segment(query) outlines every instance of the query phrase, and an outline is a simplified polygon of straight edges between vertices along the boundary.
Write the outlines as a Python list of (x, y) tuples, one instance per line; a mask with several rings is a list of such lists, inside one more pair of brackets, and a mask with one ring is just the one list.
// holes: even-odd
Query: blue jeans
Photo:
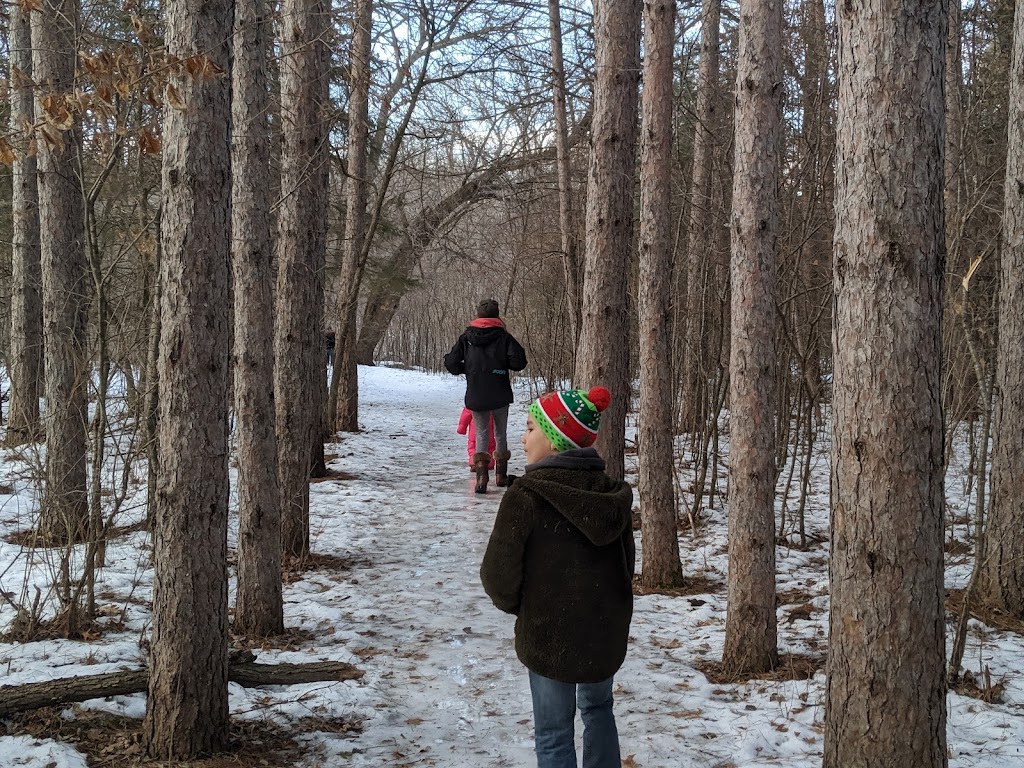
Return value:
[(612, 678), (596, 683), (588, 684), (565, 683), (547, 678), (530, 671), (529, 675), (533, 702), (535, 733), (535, 749), (539, 768), (577, 768), (574, 738), (575, 709), (579, 707), (583, 723), (583, 768), (621, 768), (621, 762), (618, 738), (613, 712)]

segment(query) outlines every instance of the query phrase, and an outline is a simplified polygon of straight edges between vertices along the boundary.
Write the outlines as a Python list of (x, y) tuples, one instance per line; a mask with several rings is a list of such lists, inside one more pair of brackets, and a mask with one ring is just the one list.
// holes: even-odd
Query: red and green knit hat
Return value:
[(529, 412), (537, 426), (541, 429), (557, 451), (561, 452), (577, 448), (589, 447), (595, 442), (598, 432), (601, 412), (607, 408), (611, 399), (609, 389), (598, 385), (588, 391), (578, 390), (551, 391), (541, 396), (530, 405)]

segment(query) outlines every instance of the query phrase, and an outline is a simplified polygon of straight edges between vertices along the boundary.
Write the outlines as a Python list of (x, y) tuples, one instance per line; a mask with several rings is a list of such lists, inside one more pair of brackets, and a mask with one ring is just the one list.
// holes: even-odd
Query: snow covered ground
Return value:
[[(287, 649), (260, 652), (261, 661), (351, 661), (366, 672), (361, 681), (256, 689), (232, 686), (230, 704), (235, 718), (293, 725), (309, 748), (302, 766), (435, 766), (495, 768), (534, 765), (528, 682), (512, 646), (512, 619), (493, 608), (479, 585), (478, 567), (500, 497), (498, 488), (483, 496), (473, 494), (464, 437), (455, 434), (465, 384), (454, 377), (380, 367), (360, 369), (362, 431), (328, 447), (330, 468), (346, 474), (311, 486), (313, 552), (338, 558), (338, 566), (307, 572), (285, 587), (286, 625), (303, 631)], [(637, 597), (628, 659), (617, 677), (616, 708), (625, 765), (655, 768), (682, 766), (817, 766), (821, 763), (824, 675), (807, 681), (714, 684), (697, 667), (720, 658), (724, 639), (725, 593), (718, 588), (704, 595)], [(97, 591), (102, 610), (114, 627), (93, 642), (56, 640), (0, 644), (0, 685), (141, 666), (145, 654), (140, 641), (148, 631), (151, 567), (146, 534), (134, 531), (112, 543)], [(1005, 683), (1004, 704), (990, 704), (953, 694), (949, 696), (950, 765), (959, 768), (1019, 768), (1024, 762), (1024, 650), (1020, 638), (973, 623), (963, 666)], [(779, 639), (782, 653), (824, 654), (827, 638), (827, 543), (807, 551), (778, 549)], [(0, 542), (0, 589), (11, 598), (0, 606), (0, 631), (15, 619), (15, 604), (31, 603), (38, 584), (42, 598), (57, 563), (54, 553)], [(0, 536), (29, 527), (37, 503), (30, 465), (39, 459), (5, 452), (0, 472)], [(726, 525), (719, 507), (697, 535), (680, 538), (685, 572), (725, 584)], [(21, 735), (0, 735), (0, 766), (79, 768), (87, 762), (72, 746)], [(826, 535), (829, 461), (817, 458), (808, 516), (810, 533)], [(127, 525), (144, 515), (144, 467), (129, 471), (119, 524)], [(65, 717), (90, 709), (142, 716), (146, 702), (141, 694), (70, 707)], [(949, 500), (953, 513), (970, 515), (961, 458), (950, 467)], [(509, 419), (514, 473), (522, 470), (521, 436), (526, 402), (517, 402)], [(970, 561), (962, 554), (949, 564), (948, 586), (964, 585)], [(342, 733), (332, 723), (362, 719), (362, 730)], [(111, 483), (122, 479), (116, 457), (110, 467)]]

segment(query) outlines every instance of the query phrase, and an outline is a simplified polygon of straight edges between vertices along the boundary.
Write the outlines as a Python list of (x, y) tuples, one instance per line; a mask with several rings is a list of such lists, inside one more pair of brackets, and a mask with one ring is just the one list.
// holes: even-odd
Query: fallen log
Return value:
[[(21, 711), (85, 701), (92, 699), (145, 692), (148, 687), (149, 672), (145, 668), (108, 673), (61, 678), (40, 682), (0, 686), (0, 716)], [(229, 663), (229, 680), (248, 688), (268, 686), (340, 681), (362, 678), (363, 672), (350, 664), (342, 662), (313, 662), (301, 664), (262, 664), (248, 660)]]

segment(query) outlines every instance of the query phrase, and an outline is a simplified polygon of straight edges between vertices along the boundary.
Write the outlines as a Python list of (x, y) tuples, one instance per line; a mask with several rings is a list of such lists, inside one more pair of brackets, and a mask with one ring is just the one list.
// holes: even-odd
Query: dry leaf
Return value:
[(19, 0), (19, 4), (20, 4), (24, 14), (28, 15), (31, 11), (43, 11), (43, 5), (41, 0)]
[(139, 133), (137, 141), (140, 151), (144, 154), (155, 155), (160, 153), (162, 145), (160, 138), (148, 129), (144, 129)]
[(39, 131), (47, 145), (57, 151), (63, 150), (64, 146), (64, 141), (62, 132), (52, 125), (48, 124), (44, 124), (40, 126)]
[(165, 100), (168, 105), (177, 110), (182, 111), (186, 110), (187, 106), (180, 93), (173, 84), (168, 84), (165, 93)]
[(6, 139), (0, 137), (0, 162), (7, 166), (12, 166), (17, 158), (17, 156), (13, 148)]
[(207, 81), (225, 73), (223, 69), (216, 65), (210, 57), (203, 55), (194, 55), (185, 60), (184, 65), (187, 72), (194, 78), (201, 81)]
[(17, 89), (33, 87), (34, 83), (29, 75), (19, 68), (12, 64), (10, 66), (11, 73), (10, 80), (10, 84), (13, 89)]
[(50, 93), (43, 97), (40, 103), (45, 121), (60, 130), (69, 130), (74, 123), (74, 117), (67, 100), (62, 94)]
[(674, 649), (678, 648), (682, 645), (678, 639), (662, 640), (652, 636), (652, 644), (657, 647), (665, 649)]
[(622, 764), (623, 768), (639, 768), (639, 763), (636, 762), (635, 758), (635, 754), (631, 754), (622, 760)]
[(703, 714), (703, 710), (698, 708), (699, 709), (677, 711), (669, 713), (671, 717), (679, 719), (695, 719), (699, 717)]

